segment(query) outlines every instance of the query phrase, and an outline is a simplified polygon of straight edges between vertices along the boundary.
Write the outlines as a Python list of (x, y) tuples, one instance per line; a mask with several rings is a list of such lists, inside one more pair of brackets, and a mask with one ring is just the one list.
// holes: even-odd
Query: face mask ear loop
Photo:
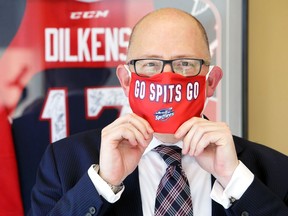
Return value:
[[(209, 99), (206, 95), (206, 90), (205, 93), (205, 101), (201, 115), (203, 116), (203, 112), (204, 112), (206, 107), (209, 102)], [(210, 65), (209, 68), (208, 72), (205, 77), (206, 77), (206, 82), (208, 79), (210, 74), (214, 67), (214, 65)]]
[(131, 73), (132, 73), (129, 68), (127, 64), (124, 64), (125, 69), (128, 71), (129, 77), (130, 79), (131, 77)]
[(209, 68), (208, 72), (205, 77), (206, 77), (206, 82), (208, 79), (210, 74), (214, 67), (214, 65), (210, 65)]

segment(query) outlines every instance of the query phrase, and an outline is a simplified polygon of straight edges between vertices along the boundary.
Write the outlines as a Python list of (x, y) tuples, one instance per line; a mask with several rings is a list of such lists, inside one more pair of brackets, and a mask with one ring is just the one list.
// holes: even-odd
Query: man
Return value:
[[(286, 170), (288, 166), (288, 157), (266, 147), (232, 136), (228, 126), (224, 123), (210, 121), (201, 117), (206, 97), (212, 96), (218, 83), (222, 77), (222, 71), (218, 69), (209, 72), (210, 56), (207, 37), (204, 28), (194, 17), (176, 9), (167, 8), (152, 12), (139, 21), (133, 30), (130, 40), (127, 57), (127, 65), (118, 65), (117, 75), (125, 93), (128, 96), (133, 113), (119, 118), (102, 130), (86, 132), (63, 140), (49, 146), (41, 162), (36, 182), (32, 192), (32, 200), (31, 215), (155, 215), (170, 215), (166, 213), (157, 213), (158, 184), (165, 173), (167, 165), (156, 150), (159, 145), (182, 147), (182, 166), (190, 188), (187, 200), (192, 198), (192, 207), (190, 201), (185, 212), (172, 214), (180, 215), (202, 215), (288, 215), (288, 176)], [(174, 189), (168, 190), (168, 194), (173, 196)], [(152, 114), (153, 118), (148, 114), (156, 107)], [(162, 109), (164, 103), (170, 106)], [(179, 211), (183, 210), (181, 203)]]

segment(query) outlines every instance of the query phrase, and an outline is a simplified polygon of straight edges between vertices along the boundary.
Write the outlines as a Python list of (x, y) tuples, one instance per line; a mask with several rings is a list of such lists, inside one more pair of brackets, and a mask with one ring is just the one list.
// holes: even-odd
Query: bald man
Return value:
[(165, 173), (167, 165), (155, 148), (160, 145), (181, 147), (182, 155), (181, 166), (190, 186), (190, 196), (192, 200), (192, 209), (180, 212), (167, 213), (158, 215), (193, 215), (288, 215), (288, 157), (267, 147), (232, 136), (229, 128), (225, 123), (209, 121), (203, 117), (202, 113), (206, 98), (212, 96), (222, 76), (221, 69), (212, 69), (209, 73), (210, 55), (206, 32), (200, 22), (191, 15), (177, 9), (165, 8), (153, 12), (147, 15), (137, 23), (132, 32), (128, 49), (126, 64), (117, 66), (117, 76), (124, 91), (129, 100), (133, 113), (119, 118), (102, 130), (85, 132), (60, 141), (49, 146), (41, 161), (37, 178), (32, 194), (31, 215), (100, 215), (147, 216), (155, 214), (155, 203), (158, 185)]

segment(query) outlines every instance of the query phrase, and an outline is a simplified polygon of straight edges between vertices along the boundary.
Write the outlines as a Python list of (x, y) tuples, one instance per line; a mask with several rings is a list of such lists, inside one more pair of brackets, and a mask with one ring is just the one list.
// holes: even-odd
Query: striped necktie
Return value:
[(162, 178), (158, 187), (156, 196), (155, 209), (155, 216), (193, 216), (193, 211), (192, 202), (189, 185), (186, 175), (182, 169), (181, 162), (181, 149), (176, 146), (167, 146), (161, 145), (155, 148), (155, 149), (160, 155), (164, 160), (168, 166), (165, 174)]

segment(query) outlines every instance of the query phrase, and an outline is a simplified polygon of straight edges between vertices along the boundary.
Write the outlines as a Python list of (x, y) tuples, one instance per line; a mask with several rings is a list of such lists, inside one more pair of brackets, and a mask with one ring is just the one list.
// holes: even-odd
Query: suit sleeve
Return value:
[(29, 215), (33, 215), (37, 216), (44, 215), (86, 215), (88, 212), (92, 215), (102, 215), (101, 211), (106, 202), (99, 195), (88, 175), (86, 171), (80, 179), (74, 179), (75, 183), (70, 183), (74, 186), (65, 186), (66, 183), (61, 182), (61, 177), (57, 174), (61, 172), (56, 168), (58, 167), (54, 157), (52, 145), (48, 147), (48, 148), (41, 161), (38, 172), (35, 185), (32, 190), (31, 201), (31, 209)]
[(228, 209), (226, 210), (226, 214), (230, 216), (242, 215), (269, 216), (271, 215), (276, 216), (288, 216), (288, 194), (286, 193), (284, 200), (282, 200), (268, 189), (256, 176), (252, 183), (245, 192), (239, 200), (235, 201), (233, 205)]

